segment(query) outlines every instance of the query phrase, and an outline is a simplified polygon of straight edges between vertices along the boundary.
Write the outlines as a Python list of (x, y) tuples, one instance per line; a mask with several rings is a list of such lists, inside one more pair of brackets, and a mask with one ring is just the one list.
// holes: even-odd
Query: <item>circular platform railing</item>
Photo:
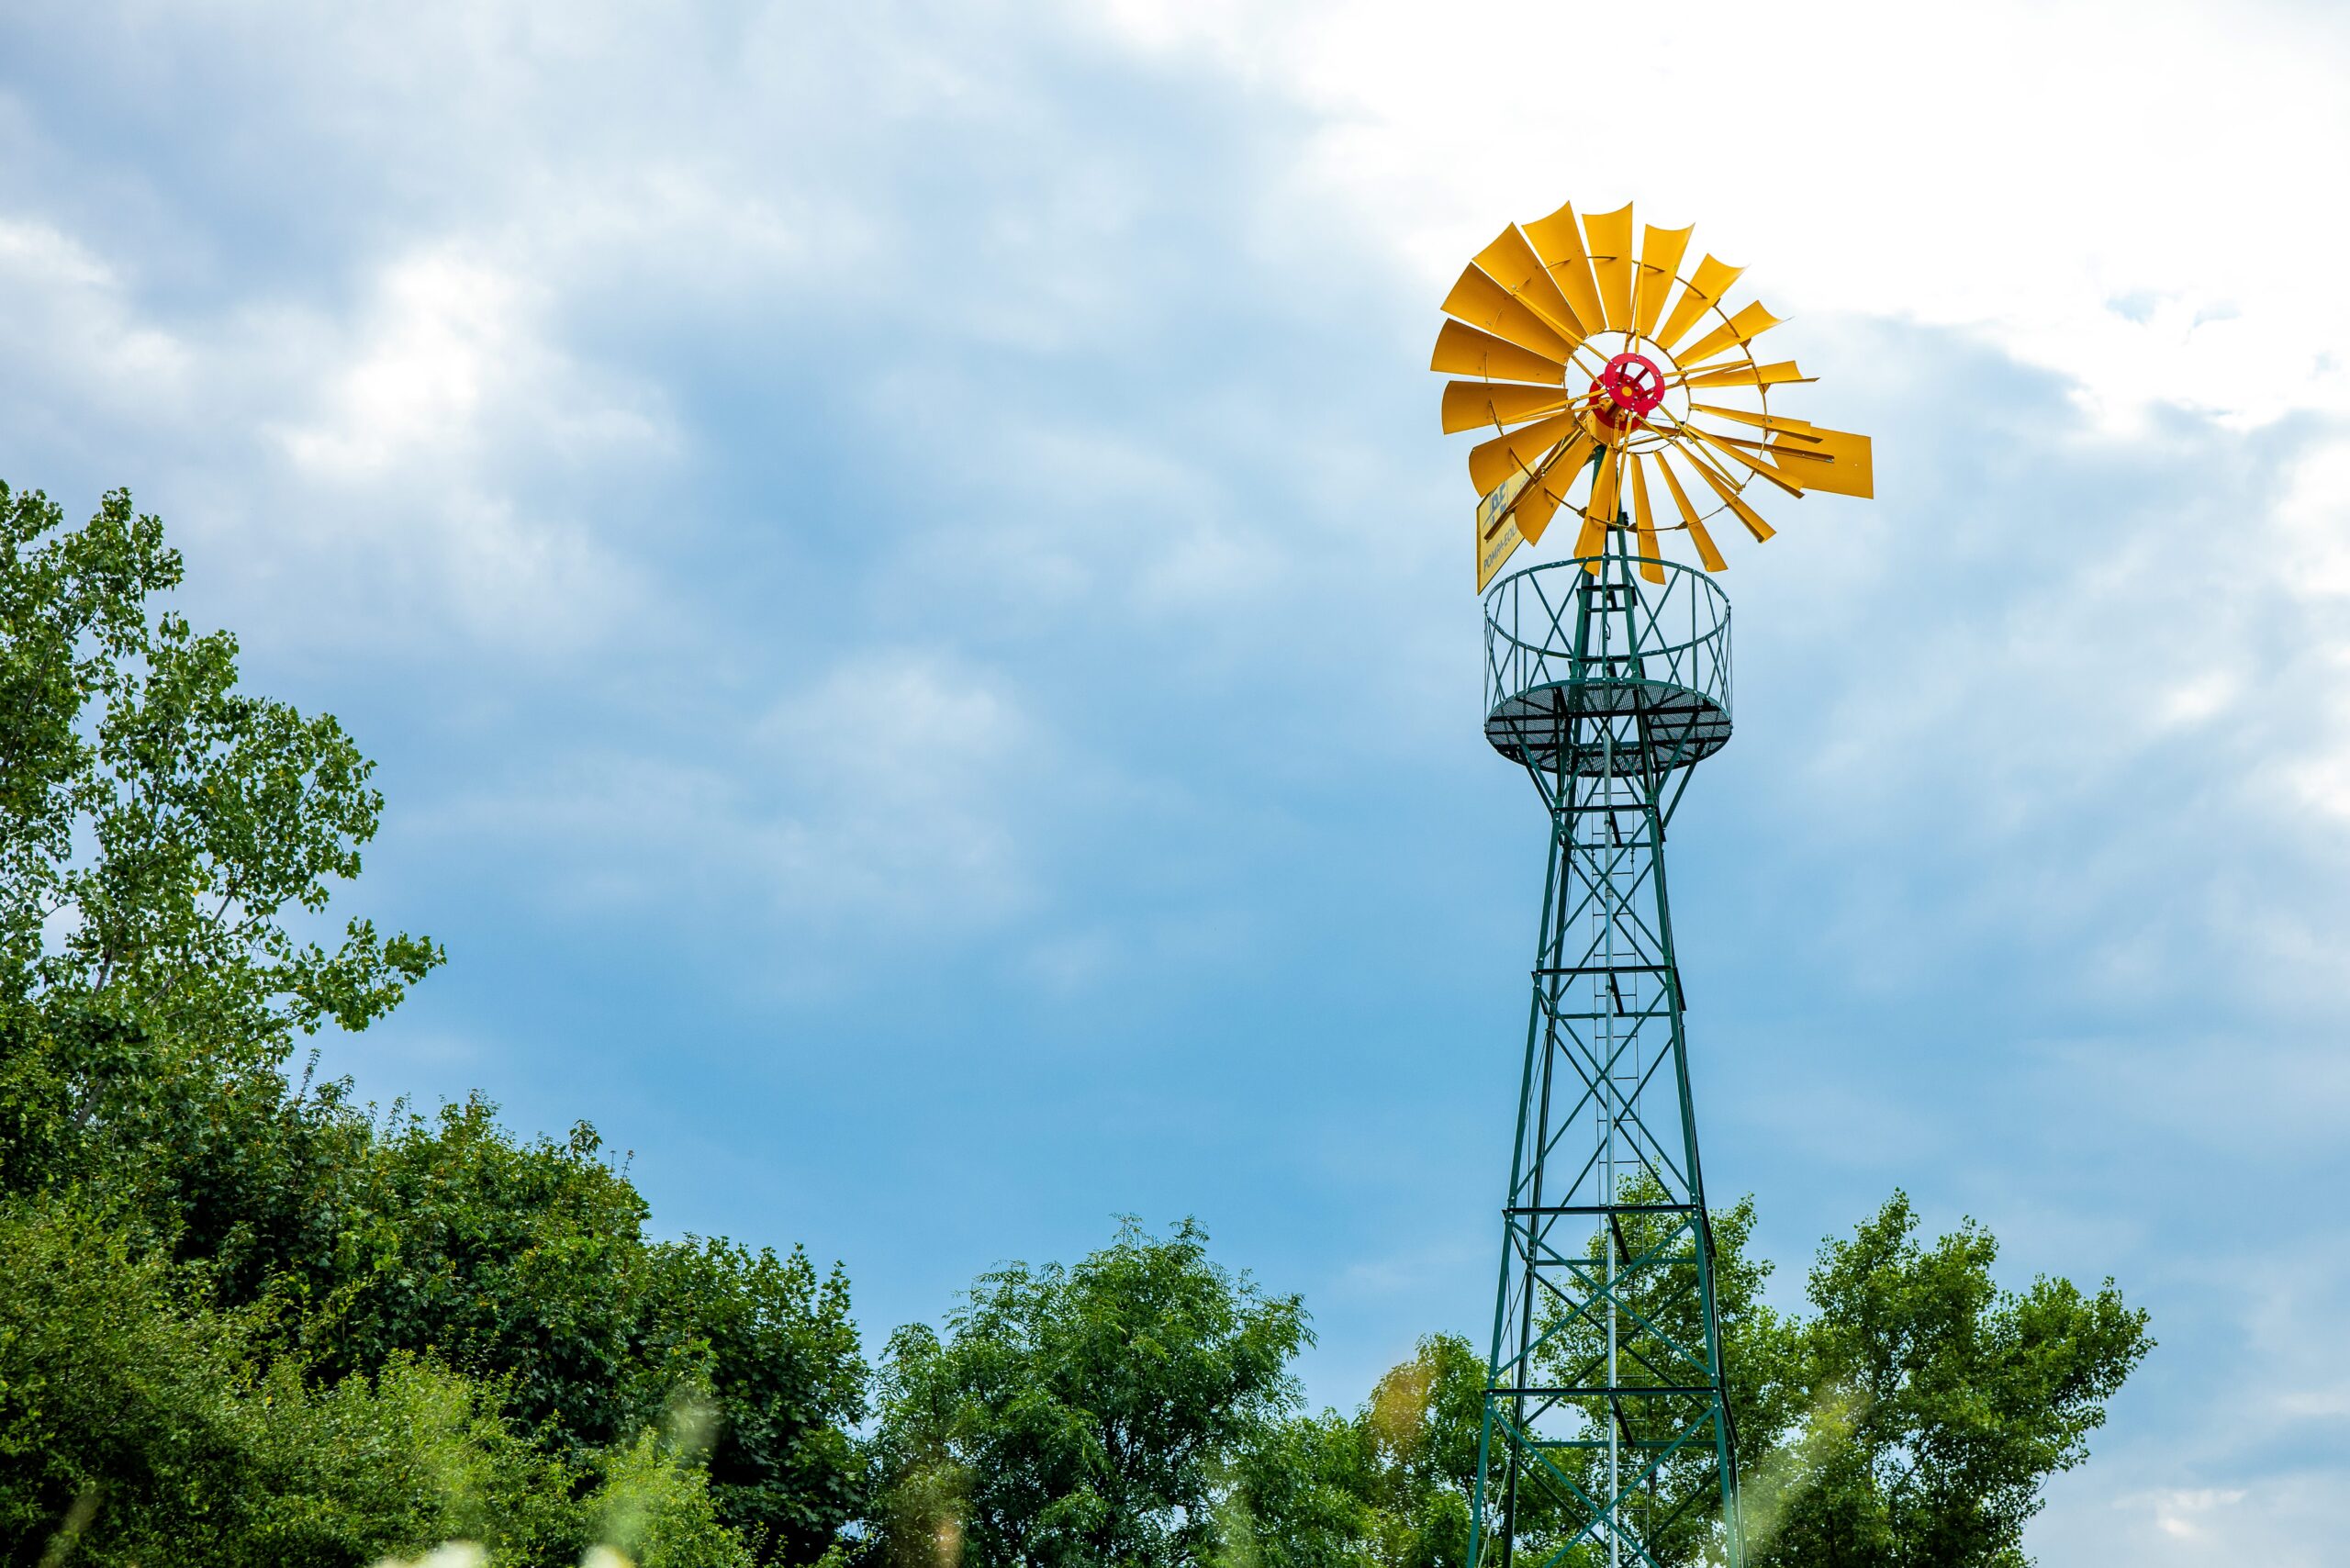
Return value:
[[(1532, 768), (1589, 776), (1684, 767), (1718, 750), (1730, 735), (1729, 602), (1709, 576), (1686, 566), (1625, 555), (1539, 564), (1493, 584), (1485, 598), (1487, 738), (1500, 753)], [(1642, 565), (1662, 568), (1662, 583), (1639, 577)]]

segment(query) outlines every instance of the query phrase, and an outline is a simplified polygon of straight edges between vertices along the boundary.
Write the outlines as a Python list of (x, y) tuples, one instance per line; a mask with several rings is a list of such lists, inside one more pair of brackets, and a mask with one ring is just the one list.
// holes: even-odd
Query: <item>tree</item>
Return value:
[[(368, 1026), (443, 958), (434, 944), (350, 919), (331, 944), (308, 939), (338, 885), (355, 878), (384, 807), (368, 763), (337, 722), (240, 689), (233, 638), (196, 633), (160, 601), (182, 577), (160, 525), (117, 491), (78, 529), (41, 495), (0, 489), (0, 1226), (51, 1236), (50, 1213), (71, 1213), (131, 1294), (118, 1300), (87, 1280), (73, 1321), (123, 1328), (75, 1341), (0, 1326), (0, 1506), (25, 1526), (98, 1498), (84, 1533), (142, 1560), (232, 1560), (251, 1543), (257, 1561), (357, 1561), (468, 1518), (520, 1561), (573, 1560), (589, 1540), (623, 1542), (645, 1562), (814, 1560), (855, 1511), (860, 1473), (846, 1428), (862, 1417), (865, 1371), (840, 1274), (821, 1282), (804, 1255), (647, 1238), (645, 1204), (584, 1124), (565, 1140), (516, 1138), (476, 1097), (427, 1117), (353, 1104), (347, 1084), (287, 1072), (301, 1035)], [(500, 1477), (487, 1510), (450, 1501), (431, 1457)], [(209, 1549), (159, 1546), (179, 1515), (221, 1527)], [(296, 1517), (326, 1523), (318, 1540), (284, 1534)], [(301, 1465), (281, 1439), (291, 1432), (317, 1449)], [(52, 1396), (70, 1375), (81, 1402)]]
[(1208, 1260), (1205, 1234), (1190, 1220), (1158, 1237), (1127, 1219), (1113, 1243), (1069, 1269), (1015, 1264), (982, 1277), (950, 1319), (946, 1339), (918, 1327), (895, 1337), (885, 1371), (875, 1462), (879, 1485), (872, 1551), (879, 1562), (934, 1565), (953, 1552), (976, 1564), (1062, 1568), (1116, 1563), (1158, 1568), (1197, 1562), (1215, 1542), (1219, 1492), (1233, 1465), (1273, 1432), (1296, 1396), (1286, 1363), (1311, 1337), (1295, 1296), (1269, 1297)]
[(1807, 1394), (1808, 1418), (1779, 1435), (1774, 1452), (1756, 1465), (1758, 1563), (1823, 1567), (2020, 1568), (2022, 1528), (2040, 1508), (2046, 1480), (2086, 1459), (2087, 1435), (2104, 1423), (2106, 1404), (2152, 1348), (2145, 1312), (2129, 1308), (2110, 1280), (2090, 1294), (2064, 1279), (2037, 1278), (2022, 1291), (2001, 1290), (1991, 1279), (1997, 1240), (1971, 1220), (1929, 1247), (1920, 1245), (1910, 1201), (1899, 1191), (1850, 1238), (1826, 1244), (1808, 1279), (1817, 1316), (1805, 1326), (1791, 1374)]
[[(1927, 1248), (1907, 1197), (1897, 1193), (1849, 1238), (1825, 1243), (1809, 1278), (1810, 1316), (1778, 1313), (1761, 1300), (1771, 1265), (1751, 1254), (1751, 1200), (1714, 1214), (1715, 1283), (1736, 1434), (1750, 1563), (1767, 1568), (2022, 1568), (2021, 1533), (2050, 1476), (2082, 1462), (2109, 1400), (2151, 1348), (2144, 1312), (2129, 1308), (2109, 1280), (2092, 1294), (2059, 1278), (2005, 1292), (1991, 1280), (1997, 1243), (1972, 1221)], [(1238, 1562), (1278, 1568), (1362, 1563), (1386, 1568), (1453, 1568), (1466, 1556), (1486, 1365), (1465, 1340), (1439, 1335), (1385, 1376), (1354, 1417), (1297, 1417), (1273, 1428), (1237, 1467)], [(1694, 1343), (1697, 1306), (1663, 1276), (1629, 1276), (1623, 1297), (1649, 1326), (1621, 1341), (1660, 1357), (1659, 1336)], [(1649, 1541), (1667, 1568), (1718, 1560), (1718, 1541), (1700, 1518), (1686, 1517)], [(1520, 1560), (1542, 1560), (1565, 1544), (1560, 1519), (1521, 1495)], [(1562, 1378), (1594, 1354), (1594, 1327), (1560, 1321), (1544, 1364)], [(1628, 1251), (1645, 1254), (1669, 1219), (1628, 1216)], [(1692, 1493), (1710, 1480), (1702, 1455), (1673, 1480)], [(1558, 1463), (1590, 1465), (1589, 1457), (1559, 1453)]]
[(859, 1466), (846, 1428), (863, 1417), (866, 1370), (843, 1276), (821, 1280), (804, 1252), (752, 1251), (720, 1240), (647, 1241), (647, 1205), (624, 1175), (603, 1159), (596, 1131), (581, 1123), (566, 1139), (518, 1139), (497, 1124), (494, 1107), (476, 1095), (431, 1117), (397, 1115), (333, 1179), (332, 1244), (320, 1254), (285, 1260), (270, 1281), (270, 1300), (292, 1307), (300, 1354), (328, 1377), (372, 1372), (399, 1355), (427, 1352), (498, 1389), (503, 1413), (575, 1465), (662, 1423), (678, 1403), (706, 1406), (711, 1419), (704, 1461), (718, 1514), (767, 1561), (811, 1562), (856, 1512)]
[(1388, 1372), (1351, 1418), (1332, 1411), (1292, 1418), (1271, 1432), (1239, 1462), (1225, 1512), (1226, 1533), (1222, 1558), (1234, 1568), (1368, 1568), (1382, 1564), (1412, 1564), (1423, 1568), (1457, 1568), (1466, 1560), (1485, 1387), (1485, 1360), (1457, 1335), (1435, 1335), (1420, 1339), (1413, 1358)]
[(496, 1124), (494, 1109), (477, 1097), (443, 1108), (436, 1118), (397, 1117), (342, 1181), (332, 1250), (292, 1264), (274, 1282), (280, 1295), (298, 1299), (303, 1350), (332, 1375), (373, 1370), (397, 1352), (430, 1350), (463, 1372), (501, 1382), (507, 1410), (522, 1425), (574, 1453), (625, 1439), (660, 1411), (668, 1386), (653, 1389), (632, 1354), (640, 1291), (634, 1276), (646, 1208), (631, 1184), (598, 1157), (598, 1137), (583, 1126), (567, 1141), (515, 1139)]
[(1370, 1568), (1370, 1546), (1381, 1521), (1372, 1497), (1378, 1489), (1373, 1469), (1376, 1462), (1362, 1428), (1332, 1411), (1302, 1416), (1273, 1425), (1243, 1450), (1230, 1471), (1230, 1485), (1219, 1506), (1214, 1560), (1216, 1568)]
[(706, 1465), (718, 1516), (749, 1543), (759, 1561), (798, 1565), (816, 1562), (861, 1508), (862, 1459), (847, 1429), (866, 1416), (868, 1373), (850, 1312), (847, 1279), (837, 1266), (821, 1280), (804, 1249), (783, 1257), (716, 1239), (688, 1238), (649, 1248), (642, 1263), (635, 1355), (638, 1364), (688, 1377), (711, 1400), (711, 1437)]
[(184, 1273), (68, 1204), (47, 1199), (0, 1205), (0, 1532), (7, 1561), (81, 1563), (359, 1564), (419, 1553), (452, 1537), (482, 1540), (500, 1566), (576, 1562), (589, 1544), (655, 1545), (643, 1560), (705, 1568), (741, 1568), (749, 1559), (716, 1518), (700, 1469), (657, 1432), (577, 1467), (538, 1452), (498, 1416), (490, 1392), (422, 1358), (393, 1355), (375, 1374), (326, 1378), (294, 1358), (266, 1352), (259, 1313), (223, 1311), (188, 1294)]
[(150, 607), (183, 573), (156, 518), (134, 515), (127, 492), (111, 492), (87, 524), (71, 531), (45, 496), (0, 488), (0, 727), (10, 760), (0, 779), (0, 1183), (19, 1192), (70, 1183), (99, 1190), (180, 1232), (188, 1253), (210, 1254), (271, 1178), (268, 1162), (283, 1152), (284, 1066), (296, 1036), (330, 1022), (358, 1030), (380, 1016), (443, 957), (431, 942), (351, 919), (332, 948), (294, 934), (329, 905), (331, 883), (355, 877), (383, 807), (367, 763), (334, 720), (238, 691), (235, 639)]
[(43, 1199), (0, 1204), (0, 1562), (111, 1565), (198, 1562), (255, 1568), (294, 1563), (355, 1568), (390, 1557), (414, 1557), (452, 1538), (484, 1542), (496, 1568), (579, 1562), (589, 1546), (616, 1546), (643, 1568), (751, 1568), (752, 1553), (724, 1518), (700, 1455), (708, 1435), (691, 1409), (601, 1450), (550, 1454), (502, 1416), (495, 1385), (459, 1376), (431, 1358), (394, 1351), (372, 1372), (337, 1375), (272, 1347), (261, 1310), (225, 1311), (191, 1294), (185, 1271), (131, 1247), (121, 1232), (63, 1202)]

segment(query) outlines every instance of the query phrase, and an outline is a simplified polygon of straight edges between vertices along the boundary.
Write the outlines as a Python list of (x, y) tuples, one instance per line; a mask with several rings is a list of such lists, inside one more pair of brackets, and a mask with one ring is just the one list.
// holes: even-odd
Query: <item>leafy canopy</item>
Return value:
[[(2109, 1401), (2151, 1348), (2144, 1312), (2129, 1308), (2109, 1281), (2094, 1293), (2045, 1277), (2014, 1292), (1994, 1282), (1995, 1240), (1973, 1222), (1930, 1246), (1919, 1241), (1909, 1200), (1898, 1193), (1850, 1237), (1824, 1243), (1808, 1280), (1811, 1315), (1779, 1314), (1761, 1300), (1771, 1265), (1751, 1254), (1751, 1201), (1713, 1215), (1718, 1298), (1737, 1431), (1750, 1564), (1769, 1568), (2022, 1568), (2021, 1534), (2053, 1475), (2082, 1462)], [(1235, 1568), (1452, 1568), (1466, 1556), (1486, 1366), (1465, 1339), (1438, 1336), (1384, 1378), (1355, 1416), (1294, 1417), (1242, 1465), (1227, 1513), (1226, 1554)], [(1717, 1547), (1708, 1530), (1691, 1527), (1652, 1543), (1666, 1568), (1707, 1562)], [(1547, 1518), (1520, 1518), (1518, 1551), (1543, 1560), (1566, 1544)], [(1605, 1561), (1596, 1550), (1570, 1549), (1562, 1562), (1574, 1568)], [(1684, 1308), (1662, 1298), (1633, 1305), (1660, 1316)], [(1561, 1334), (1561, 1358), (1587, 1352)]]
[(876, 1448), (878, 1558), (888, 1563), (934, 1565), (950, 1550), (968, 1562), (1077, 1568), (1113, 1563), (1164, 1568), (1198, 1562), (1214, 1540), (1220, 1485), (1232, 1464), (1273, 1432), (1296, 1393), (1286, 1364), (1311, 1338), (1297, 1297), (1269, 1297), (1208, 1259), (1205, 1234), (1190, 1220), (1158, 1237), (1128, 1219), (1113, 1243), (1071, 1267), (1013, 1265), (980, 1278), (954, 1316), (944, 1341), (923, 1327), (901, 1330), (890, 1343)]
[(70, 531), (46, 497), (0, 488), (0, 731), (9, 737), (10, 766), (0, 776), (0, 1006), (70, 1008), (150, 1034), (165, 1032), (265, 1052), (328, 1020), (358, 1029), (386, 1013), (442, 955), (426, 938), (379, 935), (366, 920), (352, 920), (333, 947), (298, 938), (288, 923), (326, 909), (332, 881), (355, 878), (384, 805), (367, 762), (331, 716), (307, 718), (288, 705), (238, 691), (235, 639), (222, 631), (198, 636), (176, 612), (151, 613), (147, 600), (179, 585), (183, 566), (155, 518), (134, 516), (127, 492), (111, 492), (87, 525)]
[[(647, 1237), (644, 1202), (583, 1124), (566, 1140), (516, 1138), (477, 1098), (427, 1117), (354, 1105), (347, 1084), (287, 1075), (300, 1035), (374, 1023), (442, 958), (433, 944), (351, 919), (322, 941), (330, 898), (358, 872), (384, 806), (368, 762), (335, 722), (241, 689), (232, 637), (197, 633), (163, 602), (182, 574), (159, 524), (118, 491), (77, 528), (41, 495), (0, 490), (0, 1239), (20, 1261), (57, 1256), (66, 1215), (103, 1278), (58, 1273), (79, 1295), (11, 1298), (37, 1325), (0, 1313), (0, 1517), (27, 1530), (79, 1517), (77, 1560), (371, 1562), (386, 1542), (477, 1526), (510, 1562), (573, 1561), (590, 1540), (626, 1543), (642, 1562), (814, 1561), (856, 1513), (861, 1470), (848, 1428), (863, 1417), (866, 1372), (839, 1271), (821, 1279), (805, 1255)], [(297, 1541), (265, 1496), (319, 1520), (341, 1511), (357, 1522)], [(218, 1530), (207, 1548), (164, 1547), (180, 1515)], [(699, 1412), (691, 1450), (665, 1449), (680, 1410)], [(508, 1479), (449, 1491), (435, 1476), (486, 1468)]]
[(1815, 1316), (1792, 1346), (1788, 1380), (1805, 1394), (1805, 1417), (1748, 1466), (1752, 1532), (1762, 1537), (1762, 1565), (2022, 1568), (2022, 1529), (2041, 1506), (2047, 1479), (2085, 1461), (2089, 1435), (2105, 1422), (2105, 1406), (2152, 1348), (2145, 1312), (2128, 1307), (2110, 1280), (2089, 1293), (2063, 1279), (2039, 1278), (2019, 1292), (1995, 1284), (1996, 1238), (1973, 1221), (1926, 1246), (1908, 1196), (1897, 1192), (1874, 1217), (1823, 1248), (1808, 1279)]

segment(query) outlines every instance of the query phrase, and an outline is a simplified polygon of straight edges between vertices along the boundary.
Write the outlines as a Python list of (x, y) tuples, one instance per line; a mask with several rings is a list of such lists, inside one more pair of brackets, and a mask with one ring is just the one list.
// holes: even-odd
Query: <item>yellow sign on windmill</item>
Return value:
[[(1774, 412), (1772, 389), (1808, 381), (1793, 362), (1760, 363), (1750, 344), (1779, 320), (1757, 302), (1729, 310), (1724, 301), (1743, 271), (1707, 254), (1685, 277), (1680, 270), (1693, 230), (1644, 227), (1636, 253), (1630, 204), (1614, 212), (1579, 218), (1570, 205), (1534, 223), (1510, 226), (1471, 262), (1448, 297), (1430, 368), (1455, 377), (1443, 391), (1444, 431), (1493, 430), (1468, 455), (1476, 505), (1477, 585), (1481, 593), (1521, 543), (1538, 543), (1562, 509), (1577, 520), (1576, 557), (1602, 554), (1613, 529), (1631, 530), (1642, 576), (1662, 582), (1661, 534), (1684, 532), (1707, 571), (1728, 566), (1707, 524), (1727, 511), (1759, 542), (1773, 535), (1747, 494), (1758, 480), (1796, 498), (1813, 490), (1865, 498), (1874, 492), (1869, 439)], [(1659, 521), (1650, 476), (1659, 478), (1676, 521)]]

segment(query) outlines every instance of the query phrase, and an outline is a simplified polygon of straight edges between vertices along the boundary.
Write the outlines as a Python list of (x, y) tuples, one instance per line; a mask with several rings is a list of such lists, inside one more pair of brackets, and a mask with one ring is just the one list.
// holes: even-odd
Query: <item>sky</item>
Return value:
[(2044, 1564), (2336, 1562), (2333, 1501), (2350, 1493), (2350, 294), (2335, 173), (2350, 160), (2350, 13), (2272, 4), (1967, 6), (1097, 4), (176, 6), (84, 3), (0, 9), (0, 476), (84, 512), (124, 485), (185, 552), (189, 614), (239, 633), (252, 687), (343, 718), (391, 802), (349, 908), (444, 942), (451, 959), (385, 1025), (319, 1042), (323, 1070), (427, 1108), (478, 1089), (528, 1132), (597, 1126), (672, 1233), (724, 1234), (844, 1264), (867, 1338), (941, 1316), (985, 1268), (1081, 1256), (1127, 1215), (1203, 1222), (1221, 1260), (1313, 1311), (1308, 1396), (1350, 1407), (1419, 1335), (1488, 1322), (1544, 834), (1534, 791), (1483, 745), (1460, 440), (1440, 436), (1426, 355), (1451, 274), (1506, 221), (1624, 202), (1740, 263), (1810, 375), (1796, 412), (1874, 437), (1876, 501), (1807, 498), (1763, 548), (1732, 541), (1739, 733), (1691, 785), (1669, 846), (1698, 1109), (1715, 1199), (1751, 1192), (1785, 1305), (1816, 1249), (1903, 1188), (1935, 1234), (1972, 1215), (2000, 1238), (2002, 1280), (2115, 1278), (2160, 1342), (2028, 1537)]

